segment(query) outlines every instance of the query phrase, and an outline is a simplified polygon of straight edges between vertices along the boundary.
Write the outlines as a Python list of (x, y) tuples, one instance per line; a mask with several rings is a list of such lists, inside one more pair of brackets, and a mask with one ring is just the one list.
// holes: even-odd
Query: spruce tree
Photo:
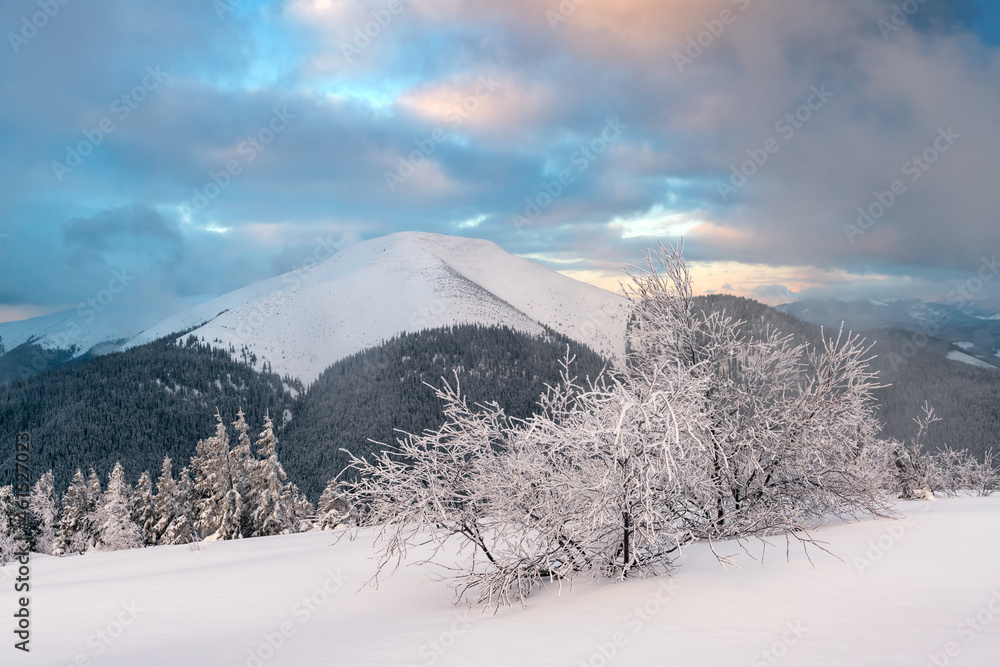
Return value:
[(258, 459), (252, 483), (254, 494), (254, 522), (256, 529), (254, 536), (269, 536), (294, 531), (295, 522), (294, 506), (289, 506), (285, 486), (287, 476), (277, 456), (276, 449), (277, 440), (270, 417), (266, 414), (264, 429), (260, 434), (256, 443)]
[(168, 455), (163, 461), (156, 487), (156, 494), (153, 498), (154, 525), (153, 529), (154, 543), (159, 544), (163, 543), (163, 537), (168, 527), (178, 513), (179, 505), (179, 500), (177, 496), (177, 486), (172, 476), (172, 462)]
[(36, 528), (34, 548), (36, 552), (50, 555), (54, 553), (56, 538), (56, 531), (58, 519), (58, 509), (54, 486), (54, 476), (51, 470), (41, 476), (33, 487), (29, 500), (30, 511), (33, 517)]
[[(197, 540), (198, 536), (194, 528), (191, 518), (193, 507), (191, 499), (191, 489), (192, 485), (188, 468), (184, 467), (181, 472), (178, 480), (172, 491), (174, 500), (171, 518), (167, 521), (160, 540), (161, 544), (167, 545), (192, 543)], [(160, 520), (164, 520), (167, 515), (165, 513)]]
[(124, 471), (120, 463), (117, 463), (110, 474), (107, 488), (100, 498), (96, 516), (97, 548), (102, 551), (112, 551), (142, 547), (145, 541), (142, 529), (132, 520), (131, 490), (124, 478)]
[(0, 565), (10, 562), (17, 547), (15, 537), (17, 527), (13, 519), (14, 507), (14, 500), (13, 489), (9, 484), (0, 488)]
[(339, 483), (335, 480), (331, 480), (324, 489), (317, 504), (314, 528), (321, 530), (333, 528), (352, 519), (354, 513), (349, 503), (341, 491)]
[(194, 506), (194, 529), (203, 536), (208, 537), (216, 536), (222, 524), (225, 499), (232, 486), (232, 481), (229, 460), (229, 435), (218, 409), (216, 415), (217, 423), (215, 436), (198, 441), (196, 448), (196, 455), (191, 459), (190, 466), (193, 486), (192, 495)]
[(251, 447), (251, 439), (249, 435), (249, 428), (241, 407), (233, 424), (236, 435), (236, 444), (230, 452), (230, 467), (233, 472), (234, 486), (239, 495), (240, 515), (239, 536), (248, 537), (254, 534), (255, 528), (253, 520), (254, 512), (251, 482), (256, 463)]
[(81, 471), (77, 469), (67, 490), (62, 500), (62, 506), (56, 539), (55, 555), (69, 554), (74, 553), (82, 554), (86, 552), (91, 541), (92, 519), (92, 513), (87, 484)]
[(157, 536), (155, 530), (156, 523), (151, 476), (148, 471), (143, 471), (136, 484), (132, 496), (131, 519), (142, 529), (145, 545), (156, 545)]

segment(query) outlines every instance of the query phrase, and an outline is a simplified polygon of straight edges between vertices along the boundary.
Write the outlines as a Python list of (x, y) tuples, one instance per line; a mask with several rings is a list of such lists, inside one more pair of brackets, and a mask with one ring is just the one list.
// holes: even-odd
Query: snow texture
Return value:
[[(71, 665), (77, 657), (103, 667), (245, 665), (273, 667), (438, 665), (442, 667), (508, 665), (575, 667), (582, 665), (683, 666), (781, 665), (785, 667), (932, 665), (931, 655), (952, 665), (995, 665), (1000, 646), (1000, 497), (898, 503), (902, 519), (829, 525), (815, 533), (840, 560), (813, 548), (812, 565), (798, 549), (786, 561), (784, 540), (776, 539), (761, 563), (750, 559), (735, 542), (715, 543), (716, 552), (737, 555), (738, 568), (722, 569), (705, 542), (686, 548), (674, 576), (575, 584), (572, 590), (552, 585), (531, 597), (527, 608), (509, 607), (494, 615), (453, 606), (449, 587), (427, 580), (434, 567), (412, 564), (376, 588), (362, 587), (374, 571), (370, 530), (335, 544), (330, 531), (200, 544), (197, 550), (181, 545), (59, 558), (37, 556), (31, 561), (32, 635), (30, 656), (7, 648), (3, 665)], [(0, 608), (15, 609), (14, 564), (0, 569)], [(612, 660), (600, 660), (601, 650), (614, 651)], [(760, 557), (759, 544), (750, 543), (751, 553)]]
[(957, 361), (978, 367), (992, 370), (996, 369), (996, 367), (977, 358), (956, 350), (951, 350), (946, 355), (946, 359)]

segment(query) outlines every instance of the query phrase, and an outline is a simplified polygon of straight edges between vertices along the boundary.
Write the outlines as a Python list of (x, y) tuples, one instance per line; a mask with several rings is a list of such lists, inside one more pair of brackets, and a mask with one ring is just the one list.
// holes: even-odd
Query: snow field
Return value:
[[(364, 666), (495, 665), (567, 666), (720, 665), (837, 665), (996, 666), (1000, 641), (1000, 498), (961, 498), (927, 502), (900, 502), (903, 519), (832, 524), (814, 533), (837, 557), (811, 548), (808, 559), (794, 540), (786, 558), (785, 539), (775, 536), (760, 562), (761, 544), (747, 543), (751, 558), (734, 542), (714, 544), (716, 553), (732, 556), (739, 566), (722, 569), (706, 543), (686, 549), (671, 577), (550, 585), (532, 596), (526, 608), (505, 608), (495, 615), (456, 605), (449, 585), (431, 578), (448, 574), (442, 566), (408, 565), (373, 588), (364, 585), (375, 571), (370, 529), (336, 543), (330, 531), (59, 558), (33, 557), (31, 564), (32, 651), (28, 656), (5, 646), (3, 665), (200, 666), (242, 667), (336, 665)], [(0, 569), (0, 604), (5, 611), (16, 608), (10, 565)]]

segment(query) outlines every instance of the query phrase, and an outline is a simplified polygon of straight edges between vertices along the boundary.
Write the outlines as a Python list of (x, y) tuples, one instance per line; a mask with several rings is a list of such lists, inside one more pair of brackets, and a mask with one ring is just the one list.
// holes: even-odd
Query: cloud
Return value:
[[(93, 6), (70, 4), (18, 53), (0, 61), (0, 93), (13, 102), (0, 107), (0, 209), (4, 214), (5, 259), (23, 251), (56, 267), (43, 277), (24, 278), (28, 259), (0, 267), (1, 303), (53, 304), (71, 300), (118, 261), (140, 261), (151, 267), (166, 288), (182, 295), (226, 290), (294, 266), (316, 237), (359, 238), (406, 229), (481, 236), (594, 282), (606, 281), (657, 237), (684, 234), (691, 262), (733, 267), (737, 277), (707, 281), (770, 299), (782, 285), (797, 296), (811, 289), (842, 293), (876, 285), (932, 293), (945, 282), (975, 271), (982, 253), (1000, 249), (992, 182), (1000, 164), (1000, 137), (993, 112), (1000, 104), (1000, 60), (994, 47), (981, 41), (974, 4), (930, 0), (887, 38), (878, 27), (894, 3), (863, 0), (735, 0), (589, 0), (584, 3), (469, 0), (402, 0), (394, 13), (386, 0), (298, 0), (244, 3), (221, 20), (209, 3), (187, 0), (169, 4), (118, 0)], [(51, 166), (111, 114), (113, 102), (134, 88), (148, 66), (160, 66), (170, 76), (95, 146), (82, 164), (60, 182)], [(17, 26), (26, 5), (8, 2), (0, 11), (0, 24)], [(855, 235), (850, 228), (875, 202), (886, 210)], [(610, 117), (627, 126), (615, 140), (601, 145), (600, 136)], [(276, 109), (293, 116), (281, 133), (266, 134)], [(947, 128), (959, 137), (943, 152), (933, 146)], [(535, 202), (539, 213), (525, 226), (511, 223)], [(741, 278), (750, 267), (765, 267), (760, 282)], [(219, 189), (205, 206), (196, 206), (196, 193)], [(897, 179), (906, 189), (883, 204)], [(561, 171), (573, 176), (553, 196)], [(592, 144), (602, 151), (583, 159)]]

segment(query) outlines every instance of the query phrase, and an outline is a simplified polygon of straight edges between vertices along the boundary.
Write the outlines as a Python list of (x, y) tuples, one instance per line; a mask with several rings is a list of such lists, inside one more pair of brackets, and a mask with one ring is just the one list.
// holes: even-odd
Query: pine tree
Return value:
[(131, 495), (130, 488), (124, 479), (124, 471), (120, 463), (117, 463), (110, 474), (107, 488), (100, 499), (96, 517), (97, 537), (97, 548), (102, 551), (112, 551), (143, 547), (145, 542), (142, 529), (132, 518)]
[(228, 531), (230, 536), (223, 539), (252, 536), (254, 532), (251, 481), (256, 462), (252, 454), (249, 427), (245, 420), (245, 415), (241, 408), (238, 412), (238, 418), (233, 424), (237, 437), (237, 443), (229, 453), (229, 467), (234, 488), (227, 494), (226, 511), (232, 515), (231, 521), (238, 518), (238, 523)]
[[(193, 512), (193, 507), (191, 499), (191, 490), (192, 484), (187, 466), (181, 472), (178, 480), (171, 492), (173, 499), (172, 507), (169, 520), (166, 520), (167, 514), (161, 515), (161, 521), (166, 522), (161, 534), (160, 544), (168, 545), (192, 543), (198, 539), (190, 518)], [(169, 472), (167, 461), (164, 463), (165, 469)], [(164, 503), (169, 502), (165, 498)]]
[(289, 532), (305, 532), (311, 529), (315, 516), (315, 509), (303, 493), (298, 488), (294, 483), (288, 483), (285, 488), (283, 493), (285, 506), (291, 508), (292, 519), (292, 527)]
[(163, 537), (168, 527), (178, 513), (179, 507), (179, 501), (177, 495), (177, 485), (172, 476), (172, 460), (168, 457), (164, 457), (159, 478), (156, 487), (156, 494), (153, 498), (153, 504), (154, 524), (153, 529), (154, 543), (158, 544), (163, 543)]
[(346, 498), (342, 493), (339, 483), (335, 480), (331, 480), (327, 485), (321, 495), (316, 510), (316, 517), (314, 523), (314, 528), (321, 530), (333, 528), (354, 518), (354, 512)]
[(276, 449), (277, 440), (270, 417), (266, 414), (264, 429), (260, 434), (256, 443), (258, 459), (252, 483), (254, 494), (254, 522), (256, 529), (254, 536), (274, 535), (294, 531), (296, 523), (294, 511), (294, 506), (289, 506), (285, 488), (286, 474), (277, 456)]
[[(196, 455), (191, 459), (190, 468), (193, 479), (194, 529), (205, 537), (217, 537), (224, 517), (231, 521), (235, 518), (231, 515), (224, 515), (224, 507), (229, 490), (233, 488), (229, 456), (229, 435), (218, 409), (216, 415), (217, 421), (216, 432), (214, 436), (199, 441), (196, 447)], [(223, 531), (231, 533), (231, 526), (227, 525)]]
[(142, 529), (145, 545), (156, 545), (157, 536), (155, 531), (156, 519), (154, 506), (152, 482), (148, 471), (143, 471), (136, 484), (132, 496), (131, 519)]
[(56, 538), (56, 530), (58, 519), (58, 510), (54, 486), (54, 476), (51, 470), (43, 475), (35, 484), (30, 495), (29, 505), (36, 527), (36, 531), (34, 548), (36, 552), (50, 555), (54, 553)]
[(0, 487), (0, 566), (10, 561), (17, 547), (15, 537), (17, 527), (13, 519), (14, 505), (13, 489), (11, 485)]
[(54, 551), (56, 555), (75, 553), (83, 554), (87, 551), (92, 537), (92, 513), (87, 484), (81, 471), (77, 469), (67, 490), (62, 500), (62, 506), (56, 539), (56, 547)]

